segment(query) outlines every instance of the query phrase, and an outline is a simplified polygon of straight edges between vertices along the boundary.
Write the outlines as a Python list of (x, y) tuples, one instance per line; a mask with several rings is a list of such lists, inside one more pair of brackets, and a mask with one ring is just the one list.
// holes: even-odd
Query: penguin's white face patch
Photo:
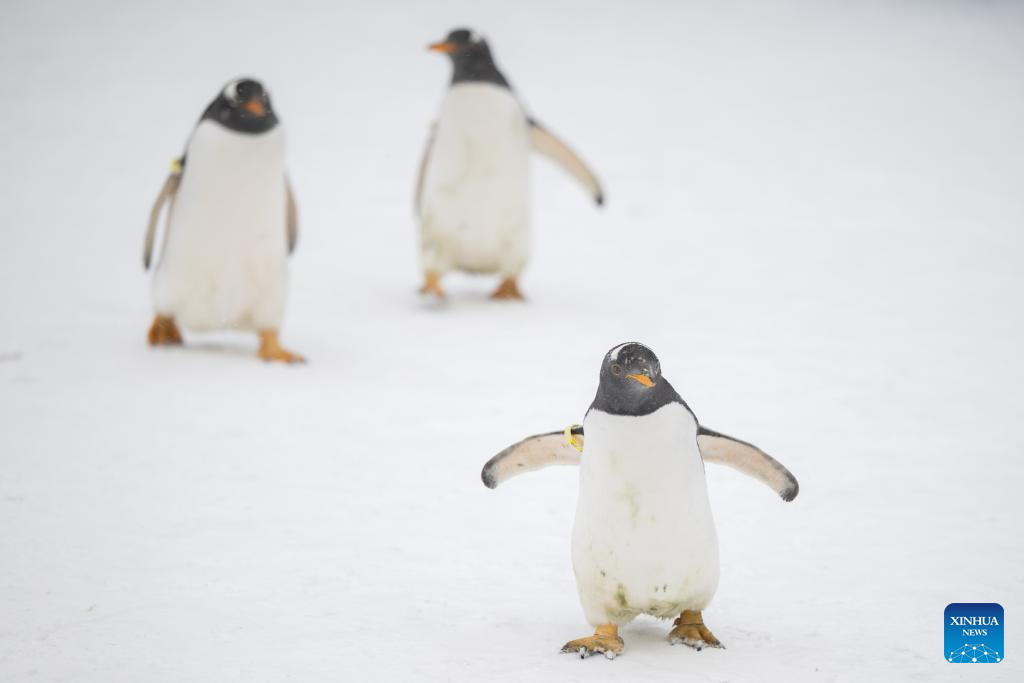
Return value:
[(233, 104), (238, 104), (239, 102), (237, 89), (240, 82), (241, 81), (235, 80), (226, 85), (223, 91), (224, 97)]
[(634, 346), (639, 348), (645, 350), (653, 356), (653, 351), (644, 345), (637, 342), (627, 342), (614, 347), (609, 353), (609, 357), (610, 361), (614, 362), (619, 360), (619, 355), (623, 349), (629, 346)]
[(617, 361), (620, 351), (630, 343), (624, 343), (612, 349), (609, 355), (611, 361)]

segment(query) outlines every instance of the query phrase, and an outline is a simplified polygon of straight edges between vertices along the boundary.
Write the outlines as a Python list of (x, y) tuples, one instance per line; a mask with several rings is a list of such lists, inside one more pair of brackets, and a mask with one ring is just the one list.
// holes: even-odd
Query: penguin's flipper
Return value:
[(143, 258), (144, 268), (148, 270), (151, 263), (156, 234), (157, 225), (164, 205), (168, 204), (168, 214), (173, 204), (180, 182), (181, 175), (180, 166), (178, 164), (167, 178), (161, 190), (152, 207), (145, 237)]
[(298, 237), (298, 212), (290, 180), (286, 179), (286, 219), (287, 235), (288, 253), (290, 254), (294, 251)]
[[(505, 449), (488, 461), (480, 474), (484, 484), (489, 488), (495, 488), (504, 481), (516, 475), (533, 471), (552, 465), (579, 465), (583, 439), (583, 427), (574, 425), (570, 430), (553, 432), (531, 436)], [(576, 444), (575, 446), (568, 441), (566, 431), (568, 431)]]
[(415, 188), (414, 201), (414, 211), (419, 214), (422, 204), (422, 196), (427, 168), (429, 164), (436, 132), (437, 126), (436, 122), (431, 126), (427, 141), (424, 148), (418, 170)]
[(779, 462), (752, 444), (742, 441), (700, 426), (697, 439), (700, 452), (704, 461), (726, 465), (754, 478), (770, 487), (786, 502), (792, 501), (799, 493), (799, 485), (793, 474)]
[(596, 204), (600, 205), (604, 204), (604, 193), (600, 184), (595, 175), (570, 147), (537, 122), (530, 119), (530, 142), (533, 149), (552, 160), (580, 182), (586, 190), (590, 193)]

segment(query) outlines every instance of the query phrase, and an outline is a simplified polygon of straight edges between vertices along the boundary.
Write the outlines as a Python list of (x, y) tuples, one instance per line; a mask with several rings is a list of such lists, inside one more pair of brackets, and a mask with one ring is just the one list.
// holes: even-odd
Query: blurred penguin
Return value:
[(298, 228), (296, 204), (285, 172), (283, 131), (266, 90), (260, 82), (248, 78), (230, 81), (206, 109), (192, 133), (183, 158), (172, 165), (172, 171), (152, 209), (145, 242), (144, 263), (147, 270), (151, 264), (157, 223), (164, 205), (168, 210), (162, 251), (152, 280), (152, 297), (156, 315), (147, 336), (150, 346), (183, 344), (179, 326), (196, 331), (231, 329), (256, 331), (260, 337), (259, 357), (267, 361), (299, 362), (305, 359), (281, 346), (278, 337), (284, 313), (287, 284), (287, 258), (295, 246)]
[(499, 274), (502, 282), (492, 296), (496, 299), (522, 299), (517, 280), (526, 263), (529, 249), (529, 153), (531, 148), (554, 160), (579, 181), (599, 206), (604, 202), (604, 194), (596, 177), (571, 149), (525, 113), (508, 81), (497, 67), (486, 41), (470, 29), (457, 29), (428, 49), (448, 55), (453, 65), (453, 75), (437, 121), (433, 127), (420, 166), (415, 196), (420, 228), (420, 245), (424, 282), (421, 292), (444, 299), (441, 277), (451, 269), (472, 273)]

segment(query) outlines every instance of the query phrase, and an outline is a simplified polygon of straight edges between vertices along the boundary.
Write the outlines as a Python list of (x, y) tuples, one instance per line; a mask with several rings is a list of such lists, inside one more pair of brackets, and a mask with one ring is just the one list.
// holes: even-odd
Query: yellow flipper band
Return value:
[(181, 159), (175, 159), (171, 162), (170, 167), (171, 173), (175, 175), (180, 175), (182, 171), (182, 166)]
[(583, 445), (577, 436), (572, 433), (575, 428), (583, 426), (578, 424), (574, 424), (565, 428), (564, 433), (567, 442), (579, 452), (583, 453)]

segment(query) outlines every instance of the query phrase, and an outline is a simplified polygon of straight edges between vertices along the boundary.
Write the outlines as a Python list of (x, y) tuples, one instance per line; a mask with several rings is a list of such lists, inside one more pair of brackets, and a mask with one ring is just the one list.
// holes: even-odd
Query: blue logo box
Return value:
[(1004, 611), (1002, 606), (996, 603), (952, 603), (947, 606), (944, 614), (945, 620), (944, 637), (945, 649), (944, 658), (951, 663), (1000, 663), (1004, 657)]

